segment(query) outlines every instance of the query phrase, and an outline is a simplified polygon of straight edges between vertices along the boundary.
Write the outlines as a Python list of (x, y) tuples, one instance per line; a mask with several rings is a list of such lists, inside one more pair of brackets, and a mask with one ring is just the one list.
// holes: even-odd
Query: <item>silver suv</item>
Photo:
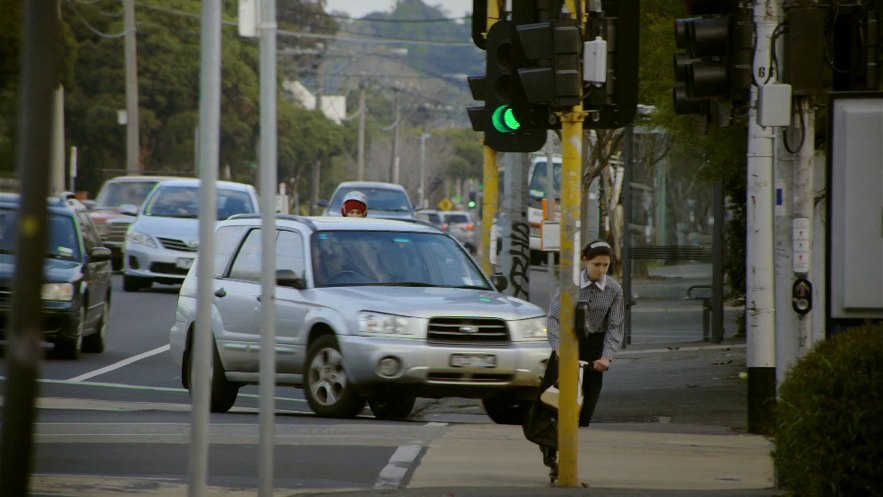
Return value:
[[(505, 279), (498, 275), (493, 283), (452, 237), (420, 222), (369, 218), (310, 218), (281, 215), (276, 220), (277, 282), (274, 301), (277, 317), (277, 384), (301, 387), (312, 410), (322, 417), (352, 417), (361, 412), (367, 402), (376, 418), (401, 419), (409, 416), (417, 396), (435, 398), (452, 396), (482, 399), (489, 416), (498, 423), (519, 423), (535, 394), (549, 354), (543, 308), (501, 293), (496, 287), (505, 287)], [(240, 385), (258, 383), (260, 336), (260, 216), (242, 216), (222, 222), (217, 231), (215, 275), (212, 285), (214, 352), (211, 410), (224, 413), (234, 405)], [(197, 270), (191, 269), (181, 288), (175, 322), (170, 333), (170, 348), (181, 369), (184, 386), (190, 388), (192, 336), (196, 317)]]

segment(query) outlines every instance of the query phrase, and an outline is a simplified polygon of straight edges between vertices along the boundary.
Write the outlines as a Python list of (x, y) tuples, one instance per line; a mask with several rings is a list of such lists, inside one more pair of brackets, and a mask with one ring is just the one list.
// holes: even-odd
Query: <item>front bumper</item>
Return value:
[(155, 248), (130, 243), (126, 245), (124, 256), (124, 272), (126, 276), (133, 276), (161, 281), (174, 282), (181, 282), (186, 276), (197, 254), (195, 251), (183, 251), (167, 249), (163, 247)]
[[(397, 394), (432, 398), (451, 397), (483, 398), (508, 391), (517, 397), (529, 397), (535, 394), (550, 354), (548, 342), (513, 342), (503, 346), (475, 346), (430, 344), (420, 339), (397, 339), (355, 336), (337, 336), (346, 364), (347, 374), (362, 395), (369, 396), (394, 386)], [(456, 355), (461, 357), (493, 356), (495, 362), (492, 367), (454, 366), (452, 359)], [(379, 364), (386, 359), (393, 359), (399, 363), (398, 370), (393, 374), (381, 374)]]
[[(44, 301), (41, 313), (41, 323), (40, 327), (45, 341), (53, 343), (59, 341), (76, 339), (78, 333), (80, 316), (78, 303), (70, 302)], [(2, 305), (0, 309), (0, 339), (8, 339), (11, 322), (11, 308), (7, 305)]]

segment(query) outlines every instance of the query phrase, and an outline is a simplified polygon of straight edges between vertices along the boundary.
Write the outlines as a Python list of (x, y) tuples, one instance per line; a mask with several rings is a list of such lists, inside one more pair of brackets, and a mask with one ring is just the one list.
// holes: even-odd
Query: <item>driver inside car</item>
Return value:
[(313, 252), (313, 263), (318, 275), (318, 285), (333, 285), (359, 283), (365, 283), (370, 281), (359, 270), (352, 257), (342, 245), (339, 240), (329, 239), (319, 240), (317, 246), (318, 250)]

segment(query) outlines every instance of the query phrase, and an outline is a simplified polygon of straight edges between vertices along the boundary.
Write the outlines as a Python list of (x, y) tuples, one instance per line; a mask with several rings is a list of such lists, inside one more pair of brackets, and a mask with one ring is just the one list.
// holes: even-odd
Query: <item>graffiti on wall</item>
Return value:
[(529, 227), (528, 223), (514, 221), (511, 226), (511, 242), (510, 253), (512, 262), (510, 272), (508, 276), (512, 289), (512, 295), (517, 298), (528, 300), (529, 296), (529, 267), (530, 257), (529, 234)]

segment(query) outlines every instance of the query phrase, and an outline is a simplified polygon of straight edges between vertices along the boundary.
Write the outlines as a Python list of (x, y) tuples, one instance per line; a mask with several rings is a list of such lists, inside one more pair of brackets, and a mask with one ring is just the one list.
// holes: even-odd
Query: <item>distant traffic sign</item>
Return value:
[(454, 205), (450, 198), (443, 198), (438, 204), (438, 209), (446, 211), (454, 209)]

